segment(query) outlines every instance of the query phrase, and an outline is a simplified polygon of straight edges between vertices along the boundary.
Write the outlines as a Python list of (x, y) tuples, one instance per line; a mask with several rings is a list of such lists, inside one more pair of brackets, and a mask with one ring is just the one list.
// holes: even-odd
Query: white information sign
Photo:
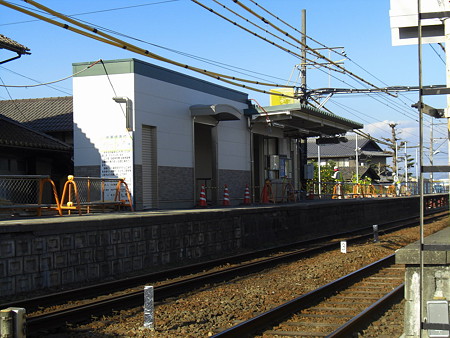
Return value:
[[(108, 178), (124, 178), (131, 194), (133, 190), (133, 144), (131, 135), (127, 133), (123, 134), (107, 135), (104, 139), (102, 143), (101, 149), (99, 149), (101, 158), (101, 177)], [(115, 190), (117, 182), (108, 182), (105, 186), (105, 200), (114, 200), (115, 194)], [(122, 192), (120, 199), (127, 199), (124, 188)]]

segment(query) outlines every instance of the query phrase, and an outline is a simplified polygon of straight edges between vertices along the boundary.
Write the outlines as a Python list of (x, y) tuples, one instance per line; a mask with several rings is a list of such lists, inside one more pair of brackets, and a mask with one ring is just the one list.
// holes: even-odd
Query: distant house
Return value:
[(386, 163), (386, 159), (391, 156), (383, 151), (375, 141), (360, 137), (356, 138), (356, 135), (350, 135), (346, 137), (348, 141), (335, 144), (321, 144), (320, 146), (316, 144), (316, 139), (312, 138), (308, 139), (307, 144), (307, 155), (308, 161), (312, 161), (318, 162), (320, 157), (320, 161), (321, 165), (325, 165), (329, 163), (333, 163), (339, 167), (345, 179), (350, 180), (353, 174), (356, 173), (356, 148), (358, 148), (358, 171), (360, 178), (367, 177), (377, 180), (381, 179), (385, 171)]
[(66, 175), (72, 172), (72, 163), (71, 159), (72, 153), (72, 147), (65, 143), (45, 134), (27, 127), (0, 114), (0, 175), (50, 175), (56, 182), (65, 178)]
[(73, 99), (70, 95), (66, 97), (58, 97), (40, 98), (13, 100), (4, 100), (0, 101), (0, 114), (18, 122), (25, 126), (46, 134), (61, 141), (73, 147)]

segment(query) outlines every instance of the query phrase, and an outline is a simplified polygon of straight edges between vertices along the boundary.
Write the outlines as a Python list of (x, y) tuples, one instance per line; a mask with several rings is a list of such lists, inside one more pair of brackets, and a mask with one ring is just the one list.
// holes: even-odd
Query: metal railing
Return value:
[(17, 210), (28, 211), (33, 211), (37, 216), (41, 216), (43, 210), (50, 210), (57, 211), (59, 215), (62, 215), (57, 191), (54, 182), (46, 175), (0, 175), (0, 210), (17, 212)]
[(108, 207), (112, 207), (115, 209), (119, 209), (123, 207), (129, 207), (131, 211), (134, 211), (130, 192), (124, 179), (116, 178), (79, 177), (69, 175), (63, 189), (61, 200), (61, 210), (67, 210), (70, 215), (72, 210), (76, 210), (81, 215), (83, 210), (90, 213), (99, 208), (103, 211)]

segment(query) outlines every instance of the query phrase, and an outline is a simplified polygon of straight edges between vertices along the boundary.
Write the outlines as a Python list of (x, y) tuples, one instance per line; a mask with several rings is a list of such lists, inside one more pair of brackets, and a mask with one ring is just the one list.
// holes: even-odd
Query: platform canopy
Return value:
[(359, 123), (319, 109), (311, 106), (298, 103), (264, 107), (263, 109), (259, 107), (245, 110), (245, 114), (250, 116), (253, 124), (270, 124), (271, 127), (277, 127), (282, 128), (285, 135), (291, 137), (333, 136), (338, 134), (342, 134), (355, 129), (362, 129), (363, 125)]
[(196, 117), (201, 116), (209, 116), (213, 118), (219, 122), (221, 121), (225, 121), (240, 120), (241, 115), (242, 115), (238, 109), (230, 105), (224, 104), (215, 104), (213, 105), (194, 105), (190, 107), (191, 115)]

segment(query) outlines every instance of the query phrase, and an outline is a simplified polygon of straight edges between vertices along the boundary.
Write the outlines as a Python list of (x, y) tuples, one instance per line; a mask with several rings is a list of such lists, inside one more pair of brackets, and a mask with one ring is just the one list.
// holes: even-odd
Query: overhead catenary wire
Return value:
[(340, 53), (330, 48), (324, 44), (309, 36), (305, 34), (299, 30), (295, 27), (291, 25), (287, 22), (283, 20), (279, 17), (275, 15), (271, 12), (253, 0), (249, 0), (262, 10), (273, 17), (298, 33), (305, 36), (305, 37), (318, 44), (324, 48), (333, 52), (340, 55)]
[(395, 95), (383, 90), (377, 86), (364, 79), (343, 67), (337, 63), (331, 60), (325, 56), (321, 54), (314, 49), (310, 47), (306, 44), (294, 37), (287, 32), (283, 30), (266, 19), (242, 3), (238, 0), (231, 0), (246, 10), (250, 13), (281, 33), (286, 36), (294, 40), (294, 41), (308, 50), (313, 54), (322, 59), (333, 65), (339, 69), (343, 70), (348, 75), (355, 78), (364, 83), (372, 87), (380, 90), (391, 96), (395, 97)]
[[(365, 95), (377, 101), (382, 104), (387, 106), (392, 109), (409, 118), (415, 120), (415, 117), (411, 115), (408, 115), (406, 112), (395, 109), (394, 108), (389, 106), (388, 104), (383, 102), (383, 100), (387, 101), (389, 99), (384, 96), (380, 96), (382, 95), (378, 93), (375, 94), (383, 98), (380, 99), (370, 95), (370, 93), (362, 93)], [(356, 87), (355, 87), (349, 83), (333, 75), (328, 74), (337, 80), (346, 84), (347, 85), (356, 89)], [(325, 71), (321, 69), (320, 69), (319, 70), (323, 72)]]
[[(300, 31), (296, 28), (291, 25), (263, 7), (253, 0), (249, 0), (258, 7), (290, 28), (299, 33), (306, 36), (306, 37), (320, 45), (325, 48), (335, 53), (341, 55), (338, 52), (330, 48), (324, 44), (316, 40)], [(377, 77), (360, 65), (353, 60), (348, 56), (345, 57), (351, 62), (370, 75), (385, 85), (388, 86), (386, 83)], [(410, 118), (416, 120), (416, 117), (412, 115), (412, 114), (409, 110), (402, 114), (406, 116), (405, 114), (411, 114)], [(349, 84), (339, 78), (335, 77), (335, 78), (344, 83)], [(400, 98), (404, 105), (408, 106), (406, 102), (405, 102)], [(400, 108), (400, 105), (395, 102), (394, 104)], [(383, 99), (388, 99), (383, 96)], [(383, 95), (379, 95), (380, 97)]]
[[(332, 48), (329, 47), (317, 40), (308, 35), (307, 35), (300, 31), (295, 27), (291, 25), (287, 22), (283, 20), (279, 17), (275, 15), (271, 12), (253, 0), (249, 0), (265, 12), (284, 24), (288, 27), (301, 34), (301, 35), (305, 35), (305, 37), (316, 43), (325, 49), (326, 49), (336, 54), (341, 56), (341, 53), (338, 52)], [(376, 79), (387, 86), (384, 82), (374, 75), (361, 66), (353, 60), (348, 56), (346, 56), (347, 59)]]
[[(227, 21), (235, 26), (240, 28), (250, 34), (286, 52), (296, 57), (301, 58), (301, 55), (278, 44), (262, 36), (257, 33), (252, 31), (232, 20), (221, 14), (197, 0), (190, 0), (193, 2), (197, 4), (212, 13)], [(306, 60), (310, 62), (319, 65), (320, 63), (310, 59)], [(334, 68), (327, 66), (323, 66), (331, 70), (335, 70)]]
[(74, 24), (75, 25), (99, 35), (99, 36), (81, 30), (64, 23), (59, 22), (9, 3), (3, 0), (0, 0), (0, 4), (55, 25), (60, 27), (111, 45), (124, 49), (164, 62), (197, 72), (232, 85), (267, 94), (288, 97), (294, 97), (280, 93), (274, 93), (238, 83), (234, 81), (237, 81), (265, 86), (290, 88), (294, 88), (290, 86), (271, 83), (261, 83), (263, 82), (249, 80), (212, 72), (207, 70), (194, 67), (171, 60), (123, 41), (89, 26), (81, 23), (36, 2), (31, 0), (22, 0), (44, 11), (59, 18)]
[[(77, 19), (80, 21), (91, 25), (104, 31), (136, 41), (137, 41), (162, 49), (177, 54), (219, 67), (262, 80), (259, 76), (263, 76), (267, 78), (271, 78), (277, 80), (285, 81), (287, 80), (278, 77), (242, 68), (228, 64), (184, 52), (153, 43), (128, 35), (113, 30), (81, 19)], [(154, 5), (172, 2), (181, 1), (183, 0), (169, 0), (165, 1), (161, 1), (153, 3), (139, 5), (120, 7), (94, 11), (66, 15), (69, 17), (75, 17), (89, 14), (106, 12), (126, 9), (145, 6)], [(34, 20), (17, 22), (2, 24), (0, 26), (18, 24), (27, 22), (40, 21), (40, 19), (36, 19)], [(34, 82), (42, 82), (33, 79)], [(252, 73), (258, 75), (258, 76), (252, 75)], [(24, 7), (28, 9), (32, 7)], [(44, 13), (46, 12), (42, 11), (40, 12)]]
[(250, 24), (254, 26), (268, 34), (284, 42), (297, 49), (301, 49), (299, 46), (292, 43), (286, 40), (267, 30), (248, 19), (241, 15), (235, 11), (234, 11), (225, 5), (221, 3), (217, 0), (211, 0), (213, 1), (217, 4), (240, 18)]

